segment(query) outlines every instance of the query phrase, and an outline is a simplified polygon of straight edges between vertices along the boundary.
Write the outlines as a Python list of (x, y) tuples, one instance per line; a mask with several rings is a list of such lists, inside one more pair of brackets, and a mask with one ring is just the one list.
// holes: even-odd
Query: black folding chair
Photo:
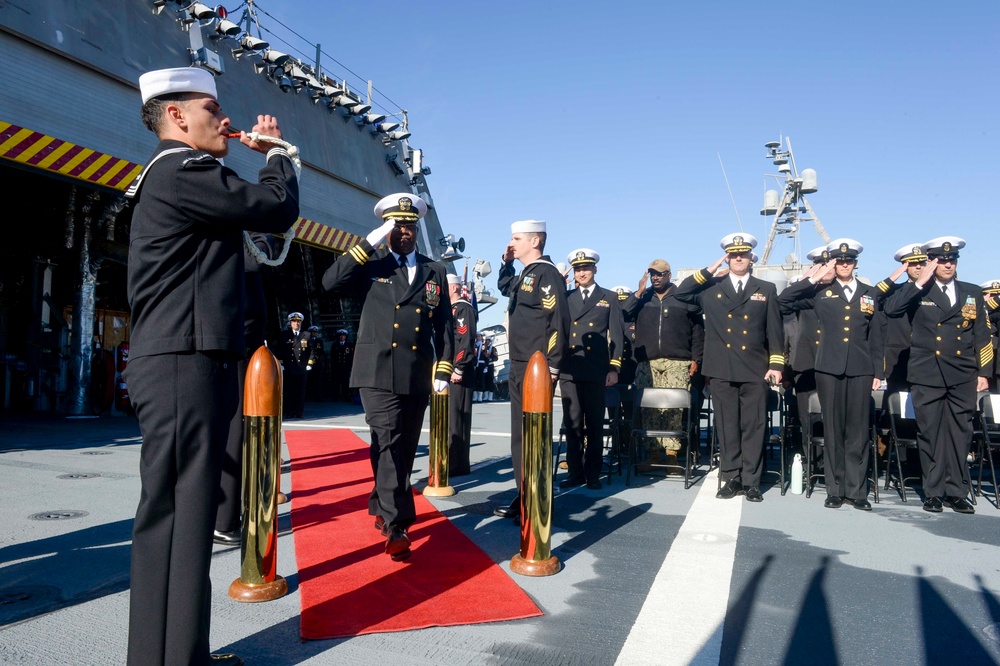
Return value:
[[(640, 463), (639, 452), (646, 438), (670, 437), (680, 440), (686, 453), (684, 464), (650, 464), (651, 468), (674, 469), (684, 470), (684, 486), (686, 490), (693, 484), (692, 475), (697, 463), (697, 448), (692, 446), (690, 434), (691, 402), (690, 392), (684, 389), (647, 387), (638, 389), (633, 401), (632, 428), (630, 438), (628, 462), (626, 472), (626, 485), (630, 485), (633, 469)], [(682, 415), (680, 429), (657, 430), (643, 427), (643, 414), (651, 410), (681, 410)]]
[(996, 418), (1000, 413), (1000, 395), (994, 394), (989, 394), (982, 397), (979, 402), (979, 415), (978, 422), (979, 428), (978, 471), (975, 495), (981, 495), (983, 467), (988, 462), (990, 471), (994, 496), (993, 501), (994, 505), (1000, 510), (1000, 498), (998, 494), (997, 480), (993, 457), (993, 453), (1000, 449), (1000, 426)]
[[(889, 490), (891, 482), (895, 484), (903, 502), (907, 502), (906, 491), (906, 482), (921, 481), (921, 476), (904, 476), (903, 465), (908, 459), (907, 454), (908, 450), (917, 450), (918, 446), (917, 437), (917, 424), (909, 392), (897, 392), (888, 395), (888, 407), (890, 430), (890, 450), (886, 471), (885, 490)], [(892, 468), (895, 461), (895, 472)]]
[[(781, 495), (785, 495), (786, 491), (785, 478), (786, 469), (785, 462), (785, 416), (783, 406), (783, 398), (779, 388), (773, 386), (769, 391), (766, 413), (765, 443), (769, 456), (773, 455), (774, 446), (778, 448), (779, 458), (779, 468), (775, 470), (767, 470), (765, 464), (765, 473), (777, 475), (779, 479), (780, 491)], [(778, 420), (777, 425), (773, 422), (776, 413)]]
[(808, 421), (804, 428), (805, 432), (803, 445), (805, 449), (806, 458), (805, 471), (805, 494), (807, 498), (811, 496), (815, 479), (825, 478), (822, 467), (818, 460), (818, 449), (825, 446), (825, 440), (820, 402), (818, 393), (814, 392), (809, 395), (808, 411)]

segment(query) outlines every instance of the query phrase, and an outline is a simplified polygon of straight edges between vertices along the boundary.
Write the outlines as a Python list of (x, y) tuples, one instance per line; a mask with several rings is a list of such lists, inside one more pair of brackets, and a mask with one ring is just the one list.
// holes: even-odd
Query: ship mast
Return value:
[(830, 238), (805, 196), (817, 191), (817, 181), (815, 169), (804, 169), (800, 174), (797, 169), (789, 137), (784, 137), (783, 141), (770, 141), (764, 145), (768, 152), (767, 156), (778, 168), (778, 175), (767, 174), (777, 180), (782, 189), (780, 193), (776, 190), (767, 190), (761, 215), (772, 216), (772, 223), (761, 259), (761, 265), (767, 265), (778, 236), (785, 236), (793, 240), (794, 251), (790, 261), (793, 269), (801, 266), (801, 252), (799, 234), (802, 222), (811, 222), (821, 239), (826, 243), (830, 243)]

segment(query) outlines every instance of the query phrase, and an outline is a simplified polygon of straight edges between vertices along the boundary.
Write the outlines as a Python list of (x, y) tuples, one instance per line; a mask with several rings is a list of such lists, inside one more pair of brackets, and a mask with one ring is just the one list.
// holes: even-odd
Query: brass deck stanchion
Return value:
[(445, 497), (454, 495), (456, 491), (449, 484), (449, 450), (450, 446), (449, 409), (449, 390), (447, 386), (441, 393), (432, 390), (430, 398), (430, 433), (429, 456), (429, 471), (428, 484), (422, 491), (423, 495), (430, 497)]
[(523, 455), (522, 470), (514, 470), (522, 474), (521, 495), (521, 529), (520, 552), (512, 558), (510, 566), (513, 572), (529, 576), (545, 576), (557, 573), (561, 566), (557, 557), (551, 554), (551, 536), (553, 493), (552, 482), (552, 406), (553, 388), (546, 358), (541, 352), (535, 352), (528, 363), (523, 384)]
[(278, 524), (277, 506), (280, 478), (282, 374), (279, 363), (265, 345), (254, 353), (248, 364), (244, 393), (243, 507), (241, 547), (241, 575), (229, 586), (229, 596), (236, 601), (245, 602), (269, 601), (284, 596), (288, 590), (286, 580), (276, 573)]

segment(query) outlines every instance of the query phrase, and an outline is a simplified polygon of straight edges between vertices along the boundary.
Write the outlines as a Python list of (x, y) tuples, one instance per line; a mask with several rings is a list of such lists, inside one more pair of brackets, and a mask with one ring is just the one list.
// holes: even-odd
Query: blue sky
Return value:
[[(348, 69), (374, 82), (382, 108), (409, 110), (411, 147), (423, 149), (433, 198), (445, 231), (466, 238), (468, 256), (489, 259), (496, 270), (514, 220), (533, 218), (549, 222), (549, 252), (557, 262), (578, 246), (594, 247), (602, 256), (597, 279), (602, 286), (635, 285), (651, 259), (665, 258), (676, 268), (703, 266), (721, 257), (720, 237), (741, 229), (719, 164), (721, 155), (744, 230), (764, 241), (770, 221), (760, 215), (766, 174), (776, 172), (762, 145), (783, 136), (790, 137), (799, 170), (810, 166), (818, 171), (819, 191), (808, 198), (831, 237), (854, 237), (865, 245), (859, 273), (876, 281), (895, 269), (891, 254), (901, 245), (954, 234), (970, 242), (960, 261), (959, 278), (975, 282), (1000, 278), (994, 247), (1000, 148), (997, 120), (1000, 109), (1000, 2), (980, 0), (956, 3), (822, 2), (788, 4), (732, 2), (415, 2), (349, 3), (312, 0), (259, 0), (261, 25), (287, 35), (275, 21), (284, 23), (341, 64), (323, 59), (328, 72), (363, 92), (364, 86)], [(810, 228), (802, 231), (803, 253), (821, 242)], [(484, 311), (481, 326), (499, 322), (501, 306)], [(782, 258), (792, 249), (789, 243), (777, 245), (773, 256)], [(295, 38), (298, 47), (312, 59), (313, 49)], [(486, 280), (496, 293), (495, 273)]]

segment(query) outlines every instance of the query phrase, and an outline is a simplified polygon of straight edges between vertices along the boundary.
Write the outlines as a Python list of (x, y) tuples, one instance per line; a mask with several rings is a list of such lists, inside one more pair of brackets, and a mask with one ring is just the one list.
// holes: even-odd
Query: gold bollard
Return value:
[(445, 497), (454, 495), (456, 491), (449, 484), (449, 451), (450, 447), (449, 410), (449, 390), (447, 387), (439, 393), (432, 390), (430, 398), (430, 433), (429, 456), (429, 473), (428, 484), (422, 491), (423, 495), (430, 497)]
[(521, 531), (520, 552), (512, 558), (510, 566), (513, 572), (529, 576), (545, 576), (557, 573), (561, 565), (557, 557), (551, 554), (551, 537), (553, 494), (552, 481), (552, 409), (553, 387), (545, 355), (535, 351), (528, 363), (523, 384), (523, 442), (521, 500)]
[(229, 587), (229, 598), (242, 602), (257, 602), (273, 600), (284, 596), (288, 590), (286, 580), (276, 573), (278, 524), (277, 503), (280, 478), (282, 370), (277, 360), (265, 346), (261, 346), (249, 360), (244, 391), (244, 435), (241, 558), (241, 574)]

